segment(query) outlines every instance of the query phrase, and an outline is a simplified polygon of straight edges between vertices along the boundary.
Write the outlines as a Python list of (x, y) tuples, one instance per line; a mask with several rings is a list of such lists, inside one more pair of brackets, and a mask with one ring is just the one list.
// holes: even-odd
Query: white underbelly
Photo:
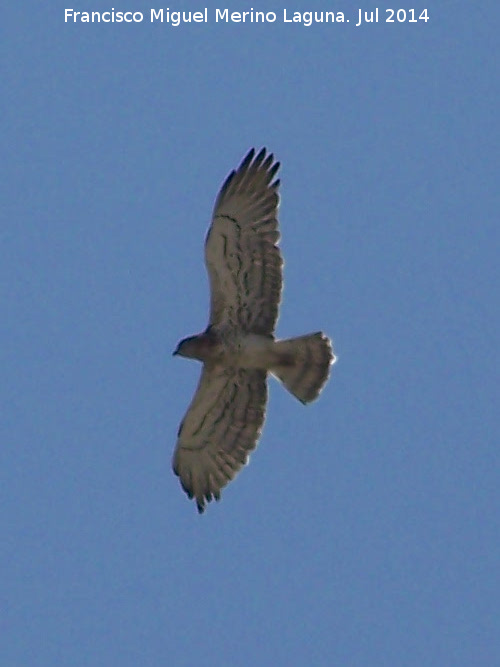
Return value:
[(254, 334), (249, 334), (239, 340), (237, 366), (247, 368), (257, 368), (268, 369), (276, 364), (276, 354), (274, 350), (274, 341), (267, 337)]

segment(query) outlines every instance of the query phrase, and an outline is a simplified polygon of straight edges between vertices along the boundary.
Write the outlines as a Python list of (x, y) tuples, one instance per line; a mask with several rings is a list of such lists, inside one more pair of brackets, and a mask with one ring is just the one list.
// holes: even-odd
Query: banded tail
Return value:
[(305, 404), (315, 400), (318, 396), (329, 377), (330, 367), (336, 360), (329, 338), (320, 331), (312, 334), (275, 342), (274, 347), (280, 358), (280, 363), (270, 369), (273, 373), (298, 400)]

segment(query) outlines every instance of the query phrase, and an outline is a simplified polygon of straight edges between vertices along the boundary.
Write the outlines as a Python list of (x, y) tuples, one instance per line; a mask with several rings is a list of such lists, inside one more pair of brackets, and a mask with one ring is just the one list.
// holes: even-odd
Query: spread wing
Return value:
[(205, 257), (210, 282), (211, 298), (210, 324), (215, 327), (228, 324), (242, 331), (267, 335), (273, 333), (277, 321), (282, 285), (282, 257), (276, 244), (279, 239), (277, 212), (279, 201), (278, 192), (279, 180), (272, 182), (280, 163), (273, 163), (274, 157), (263, 148), (256, 157), (254, 149), (249, 152), (237, 170), (230, 174), (221, 188), (214, 207), (212, 223), (206, 238)]
[(195, 498), (200, 514), (204, 511), (205, 501), (220, 500), (220, 490), (234, 478), (243, 465), (247, 463), (249, 454), (256, 446), (264, 421), (267, 396), (266, 371), (226, 368), (205, 364), (196, 393), (179, 429), (177, 444), (173, 460), (173, 470), (179, 477), (183, 488), (190, 498)]

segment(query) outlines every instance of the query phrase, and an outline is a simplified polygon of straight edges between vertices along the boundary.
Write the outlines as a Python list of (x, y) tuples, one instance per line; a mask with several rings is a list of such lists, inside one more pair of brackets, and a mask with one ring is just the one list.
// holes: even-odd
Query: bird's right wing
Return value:
[(246, 332), (268, 335), (273, 333), (277, 319), (282, 287), (282, 258), (277, 244), (279, 237), (277, 213), (279, 180), (273, 180), (279, 167), (272, 154), (268, 155), (263, 148), (256, 157), (252, 148), (236, 171), (231, 172), (220, 190), (214, 208), (212, 223), (207, 235), (205, 247), (205, 258), (210, 281), (211, 299), (210, 326), (228, 326)]
[(204, 511), (206, 501), (219, 500), (221, 489), (234, 478), (243, 465), (247, 463), (249, 454), (256, 446), (264, 421), (267, 397), (266, 371), (256, 370), (224, 368), (205, 364), (196, 393), (179, 429), (177, 444), (173, 459), (173, 469), (189, 497), (195, 499), (200, 513)]

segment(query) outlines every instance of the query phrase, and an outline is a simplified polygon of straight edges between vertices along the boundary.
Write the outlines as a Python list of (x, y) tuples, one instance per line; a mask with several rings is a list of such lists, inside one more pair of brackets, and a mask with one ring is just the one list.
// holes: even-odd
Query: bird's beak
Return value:
[(172, 356), (177, 356), (178, 354), (178, 353), (177, 349), (173, 351)]

